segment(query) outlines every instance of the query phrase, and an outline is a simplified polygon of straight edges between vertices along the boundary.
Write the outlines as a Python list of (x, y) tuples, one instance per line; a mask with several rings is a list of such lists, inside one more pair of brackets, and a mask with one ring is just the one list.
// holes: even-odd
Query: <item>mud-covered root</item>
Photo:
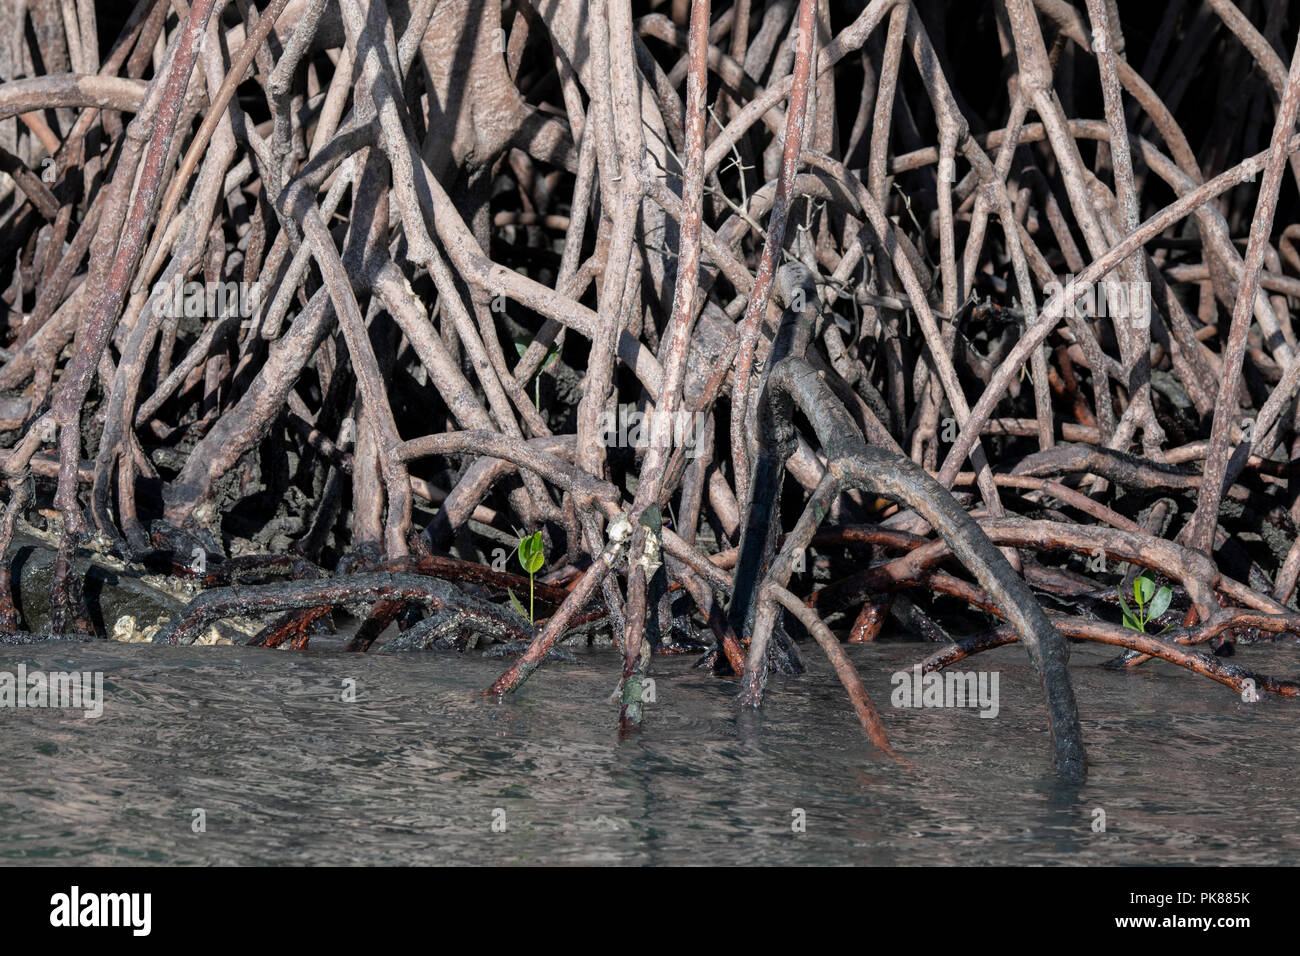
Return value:
[(498, 639), (530, 640), (533, 636), (530, 625), (512, 612), (465, 593), (451, 583), (415, 575), (373, 572), (338, 576), (327, 579), (213, 589), (194, 598), (179, 617), (157, 634), (154, 644), (189, 644), (204, 629), (217, 621), (234, 616), (260, 616), (269, 614), (387, 603), (418, 606), (433, 612), (447, 610), (474, 619), (476, 625), (495, 634)]

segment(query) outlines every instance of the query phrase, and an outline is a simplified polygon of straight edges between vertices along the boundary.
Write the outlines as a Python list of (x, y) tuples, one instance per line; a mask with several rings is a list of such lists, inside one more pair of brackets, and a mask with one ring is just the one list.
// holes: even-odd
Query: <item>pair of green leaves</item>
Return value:
[(517, 551), (519, 563), (525, 571), (531, 575), (540, 570), (544, 563), (544, 548), (541, 530), (520, 539)]
[[(538, 371), (548, 370), (555, 363), (559, 356), (559, 351), (550, 348)], [(520, 341), (516, 341), (515, 346), (519, 357), (523, 358), (532, 343)]]
[(1167, 586), (1157, 587), (1155, 581), (1143, 573), (1133, 581), (1133, 596), (1136, 603), (1136, 610), (1130, 607), (1121, 588), (1118, 592), (1119, 601), (1123, 614), (1123, 622), (1125, 627), (1145, 634), (1147, 623), (1165, 613), (1172, 601), (1172, 590)]

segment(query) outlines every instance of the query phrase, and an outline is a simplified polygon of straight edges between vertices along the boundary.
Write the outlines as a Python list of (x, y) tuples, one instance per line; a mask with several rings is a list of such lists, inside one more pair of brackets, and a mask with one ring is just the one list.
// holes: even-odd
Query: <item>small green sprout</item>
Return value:
[(1123, 615), (1123, 626), (1145, 634), (1147, 624), (1161, 615), (1168, 609), (1172, 598), (1172, 590), (1167, 586), (1163, 586), (1158, 589), (1154, 581), (1144, 572), (1133, 581), (1133, 594), (1136, 605), (1136, 611), (1130, 607), (1126, 601), (1122, 588), (1118, 589), (1118, 596)]
[[(559, 354), (557, 350), (550, 350), (538, 370), (534, 378), (535, 406), (540, 413), (540, 386), (541, 374), (555, 364)], [(516, 341), (515, 346), (521, 360), (529, 348), (529, 343)]]
[(521, 538), (517, 551), (519, 563), (529, 575), (530, 581), (530, 591), (529, 616), (530, 622), (535, 622), (534, 605), (534, 574), (541, 569), (544, 563), (544, 548), (541, 530), (532, 534)]

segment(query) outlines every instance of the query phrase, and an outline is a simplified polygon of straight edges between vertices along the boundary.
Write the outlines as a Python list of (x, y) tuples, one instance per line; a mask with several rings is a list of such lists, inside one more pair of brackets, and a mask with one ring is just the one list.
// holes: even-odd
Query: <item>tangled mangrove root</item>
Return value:
[[(845, 648), (894, 630), (945, 643), (923, 665), (933, 671), (996, 645), (1022, 642), (1043, 685), (1057, 772), (1080, 779), (1087, 762), (1068, 666), (1070, 640), (1114, 645), (1125, 668), (1159, 657), (1249, 694), (1297, 695), (1298, 685), (1222, 661), (1242, 641), (1300, 635), (1297, 350), (1300, 58), (1286, 4), (1223, 0), (1120, 5), (1112, 0), (1000, 0), (996, 3), (650, 0), (139, 0), (133, 5), (31, 0), (0, 9), (0, 463), (7, 499), (0, 531), (0, 630), (10, 642), (105, 634), (75, 569), (89, 551), (205, 588), (154, 640), (184, 643), (223, 617), (267, 619), (249, 644), (301, 649), (344, 608), (361, 616), (346, 648), (367, 651), (395, 624), (394, 647), (465, 646), (470, 633), (522, 652), (487, 693), (510, 694), (580, 626), (599, 629), (621, 652), (620, 728), (641, 724), (652, 652), (697, 647), (717, 674), (739, 679), (742, 705), (760, 705), (769, 672), (799, 673), (804, 636), (824, 650), (872, 741), (894, 752)], [(48, 622), (33, 624), (9, 582), (14, 528), (41, 530), (56, 542)], [(1171, 588), (1138, 627), (1121, 600), (1135, 585)]]

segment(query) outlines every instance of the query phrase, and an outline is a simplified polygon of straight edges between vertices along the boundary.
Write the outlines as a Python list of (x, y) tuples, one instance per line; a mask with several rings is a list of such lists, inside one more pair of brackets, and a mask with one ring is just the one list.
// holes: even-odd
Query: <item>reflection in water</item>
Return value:
[[(695, 671), (684, 658), (656, 658), (657, 696), (642, 734), (618, 743), (615, 706), (608, 703), (620, 665), (609, 650), (580, 653), (581, 665), (549, 665), (503, 705), (477, 695), (505, 665), (470, 654), (382, 656), (100, 644), (0, 650), (0, 669), (103, 670), (106, 709), (98, 721), (55, 710), (0, 710), (0, 859), (92, 863), (853, 863), (1294, 863), (1300, 833), (1295, 702), (1270, 698), (1250, 706), (1219, 685), (1160, 664), (1118, 674), (1098, 668), (1106, 653), (1076, 646), (1073, 671), (1093, 767), (1087, 785), (1062, 785), (1049, 772), (1046, 720), (1022, 652), (1004, 647), (963, 665), (1001, 672), (999, 717), (982, 720), (974, 709), (890, 709), (890, 674), (924, 656), (923, 645), (850, 647), (906, 767), (883, 759), (867, 744), (834, 676), (820, 659), (802, 679), (773, 681), (762, 713), (739, 713), (733, 684)], [(1243, 647), (1243, 663), (1267, 673), (1291, 674), (1294, 646)], [(206, 832), (192, 832), (195, 810), (203, 810)], [(341, 700), (348, 679), (356, 681), (356, 701)]]

